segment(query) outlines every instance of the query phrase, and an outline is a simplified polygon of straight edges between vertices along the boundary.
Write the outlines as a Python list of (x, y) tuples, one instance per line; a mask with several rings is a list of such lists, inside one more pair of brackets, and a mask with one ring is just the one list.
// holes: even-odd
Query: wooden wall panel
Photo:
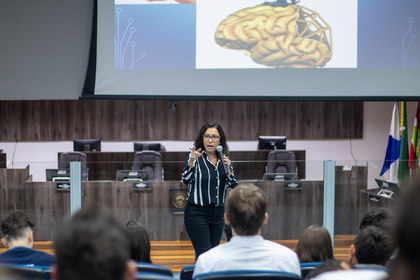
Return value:
[(23, 101), (0, 101), (0, 141), (13, 142), (17, 140), (22, 141), (67, 141), (75, 139), (92, 138), (99, 138), (105, 141), (175, 140), (193, 141), (199, 128), (206, 122), (210, 120), (218, 121), (224, 129), (229, 140), (256, 140), (258, 135), (286, 135), (290, 139), (345, 139), (350, 138), (361, 139), (363, 135), (363, 102), (357, 101), (345, 101), (341, 102), (329, 101), (177, 101), (177, 111), (169, 110), (170, 100), (27, 100)]
[(366, 211), (367, 204), (360, 201), (360, 191), (367, 189), (367, 166), (354, 166), (349, 170), (344, 170), (343, 166), (336, 166), (335, 171), (335, 234), (340, 235), (352, 234), (355, 235), (358, 233), (358, 227), (362, 217)]

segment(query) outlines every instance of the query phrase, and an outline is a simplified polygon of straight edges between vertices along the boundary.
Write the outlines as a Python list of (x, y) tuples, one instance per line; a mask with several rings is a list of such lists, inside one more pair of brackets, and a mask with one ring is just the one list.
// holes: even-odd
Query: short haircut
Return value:
[(20, 211), (15, 211), (11, 213), (2, 221), (1, 226), (6, 242), (10, 242), (12, 240), (20, 239), (25, 238), (29, 230), (33, 230), (35, 224), (30, 219), (27, 214)]
[(137, 262), (141, 262), (152, 263), (150, 252), (151, 248), (150, 239), (147, 231), (143, 225), (139, 222), (130, 220), (122, 225), (130, 244), (130, 252), (131, 258)]
[(369, 226), (359, 231), (359, 232), (355, 239), (354, 245), (356, 250), (356, 256), (358, 264), (373, 264), (385, 266), (393, 252), (394, 248), (389, 234), (384, 230), (380, 228), (373, 226)]
[(320, 225), (316, 224), (310, 226), (305, 229), (301, 235), (296, 248), (296, 252), (298, 256), (301, 263), (312, 262), (323, 262), (329, 259), (333, 259), (333, 253), (332, 242), (331, 237), (327, 229)]
[(384, 208), (375, 208), (364, 215), (361, 221), (359, 226), (359, 230), (361, 230), (369, 226), (375, 226), (389, 232), (392, 226), (393, 218), (393, 214), (388, 209)]
[(251, 184), (249, 185), (239, 185), (232, 190), (226, 200), (225, 207), (226, 214), (232, 228), (237, 235), (256, 235), (261, 227), (262, 226), (267, 208), (267, 199), (265, 193), (259, 188)]
[(54, 243), (56, 257), (57, 273), (59, 280), (89, 280), (93, 279), (104, 280), (123, 280), (125, 274), (127, 263), (130, 258), (128, 241), (120, 224), (115, 218), (110, 210), (106, 208), (95, 206), (88, 206), (75, 214), (68, 223), (64, 223), (56, 234), (56, 239)]

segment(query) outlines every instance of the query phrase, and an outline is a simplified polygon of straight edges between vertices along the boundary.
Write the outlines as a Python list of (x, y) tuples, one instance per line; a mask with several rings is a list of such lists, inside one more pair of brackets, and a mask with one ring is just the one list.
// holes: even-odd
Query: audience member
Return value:
[(53, 279), (60, 280), (114, 280), (133, 279), (136, 272), (134, 264), (130, 259), (129, 243), (122, 228), (109, 209), (95, 206), (89, 206), (76, 213), (69, 222), (63, 224), (56, 234), (56, 239), (54, 245), (56, 253), (56, 264), (53, 270)]
[(141, 262), (152, 263), (150, 254), (151, 248), (150, 239), (147, 231), (144, 226), (140, 223), (132, 220), (130, 220), (122, 225), (128, 238), (130, 243), (130, 247), (131, 259), (137, 262)]
[(305, 229), (301, 235), (296, 248), (296, 252), (299, 258), (300, 263), (315, 262), (324, 262), (329, 259), (334, 259), (333, 254), (332, 241), (329, 233), (327, 229), (320, 225), (315, 224), (310, 226)]
[(354, 243), (350, 247), (350, 262), (357, 268), (373, 268), (376, 266), (384, 268), (388, 261), (394, 249), (392, 243), (391, 238), (387, 232), (382, 229), (375, 226), (368, 226), (359, 231), (359, 232), (355, 239)]
[(394, 218), (393, 215), (390, 210), (389, 210), (385, 208), (375, 208), (364, 215), (361, 221), (359, 226), (359, 230), (361, 230), (368, 226), (375, 226), (384, 230), (387, 232), (390, 232)]
[(33, 245), (33, 232), (34, 224), (26, 214), (20, 211), (13, 212), (2, 221), (1, 226), (4, 236), (1, 242), (10, 249), (0, 255), (0, 263), (15, 264), (29, 264), (39, 266), (51, 266), (54, 262), (54, 257), (50, 254), (32, 249)]
[(327, 260), (318, 266), (310, 272), (308, 274), (305, 278), (306, 279), (311, 279), (321, 274), (329, 271), (344, 270), (349, 270), (352, 268), (350, 263), (347, 262), (334, 259), (327, 259)]
[[(383, 230), (387, 233), (392, 237), (392, 232), (394, 220), (394, 216), (392, 212), (388, 209), (384, 208), (375, 208), (364, 215), (360, 223), (359, 227), (359, 231), (364, 229), (366, 227), (371, 226), (375, 226)], [(390, 267), (393, 260), (398, 254), (398, 249), (395, 249), (392, 255), (390, 256), (387, 267)]]
[(396, 218), (395, 235), (394, 237), (399, 251), (398, 255), (394, 261), (390, 273), (389, 280), (416, 280), (420, 278), (420, 214), (420, 177), (413, 181), (409, 188), (404, 189), (404, 192), (400, 202), (400, 208)]
[(267, 199), (265, 193), (260, 189), (253, 185), (240, 185), (232, 190), (226, 200), (224, 217), (225, 223), (231, 226), (232, 232), (232, 237), (230, 241), (215, 247), (204, 253), (199, 256), (194, 269), (194, 276), (203, 273), (217, 271), (242, 270), (270, 270), (290, 272), (300, 275), (300, 265), (296, 253), (284, 246), (268, 240), (264, 240), (261, 234), (261, 226), (266, 223), (268, 219), (267, 208)]

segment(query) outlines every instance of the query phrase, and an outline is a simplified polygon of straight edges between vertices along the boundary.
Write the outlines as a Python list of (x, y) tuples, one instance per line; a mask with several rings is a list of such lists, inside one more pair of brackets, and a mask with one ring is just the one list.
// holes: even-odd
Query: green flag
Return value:
[(400, 131), (400, 141), (401, 141), (399, 161), (398, 172), (398, 179), (400, 187), (401, 187), (402, 183), (405, 181), (410, 179), (410, 173), (408, 163), (409, 156), (408, 149), (408, 140), (407, 125), (407, 121), (406, 102), (402, 100), (401, 104), (401, 108)]

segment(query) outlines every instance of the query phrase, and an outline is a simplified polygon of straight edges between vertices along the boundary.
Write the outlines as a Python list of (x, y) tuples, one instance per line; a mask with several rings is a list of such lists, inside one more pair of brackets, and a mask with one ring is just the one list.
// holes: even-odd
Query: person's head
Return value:
[(398, 250), (398, 254), (392, 263), (389, 280), (411, 280), (418, 279), (420, 274), (420, 209), (420, 178), (418, 175), (417, 178), (405, 189), (399, 202), (399, 207), (396, 213), (394, 237)]
[(151, 247), (150, 240), (148, 233), (144, 226), (140, 223), (132, 220), (130, 220), (122, 225), (130, 243), (130, 248), (131, 258), (137, 262), (143, 262), (152, 263), (151, 259), (150, 254)]
[(201, 128), (197, 135), (194, 145), (197, 149), (201, 148), (201, 149), (212, 153), (216, 151), (216, 147), (220, 144), (223, 148), (223, 153), (227, 155), (229, 154), (229, 149), (227, 144), (227, 140), (222, 128), (216, 121), (210, 121), (205, 124)]
[(233, 189), (228, 196), (225, 203), (225, 223), (231, 225), (233, 236), (238, 235), (255, 235), (259, 234), (262, 225), (267, 222), (268, 216), (266, 212), (267, 208), (267, 199), (265, 193), (259, 188), (253, 185), (239, 185)]
[(390, 210), (389, 210), (385, 208), (375, 208), (364, 215), (361, 221), (359, 226), (359, 230), (361, 230), (369, 226), (375, 226), (389, 232), (392, 225), (393, 219), (393, 215)]
[(352, 244), (350, 248), (351, 260), (351, 264), (373, 264), (385, 266), (393, 252), (394, 248), (389, 234), (382, 229), (374, 226), (369, 226), (359, 231), (358, 235), (356, 236), (354, 244)]
[(15, 211), (10, 214), (2, 221), (1, 226), (3, 234), (4, 234), (3, 243), (6, 247), (11, 247), (17, 245), (23, 245), (31, 247), (33, 246), (33, 230), (34, 224), (26, 214), (20, 211)]
[(120, 224), (115, 218), (110, 210), (106, 208), (95, 206), (88, 206), (75, 214), (68, 223), (63, 223), (56, 234), (54, 245), (56, 257), (56, 264), (53, 270), (54, 279), (59, 280), (89, 280), (93, 279), (104, 280), (114, 280), (133, 279), (136, 269), (130, 258), (129, 243)]
[(325, 227), (316, 224), (310, 226), (305, 229), (301, 235), (296, 248), (296, 252), (298, 256), (301, 263), (310, 262), (323, 262), (329, 259), (333, 259), (333, 254), (332, 241), (330, 235), (328, 231)]
[(321, 274), (325, 272), (331, 271), (342, 270), (349, 270), (353, 267), (350, 266), (352, 265), (347, 262), (339, 260), (331, 259), (329, 259), (314, 269), (310, 272), (308, 274), (305, 278), (306, 279), (310, 279)]

